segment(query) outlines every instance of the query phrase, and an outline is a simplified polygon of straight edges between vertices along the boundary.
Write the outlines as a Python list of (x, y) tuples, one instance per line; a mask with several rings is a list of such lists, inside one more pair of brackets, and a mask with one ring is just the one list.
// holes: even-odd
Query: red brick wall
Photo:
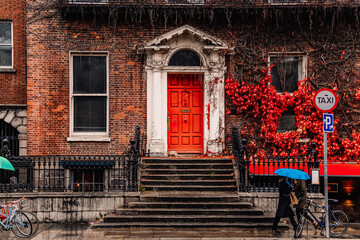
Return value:
[[(143, 56), (137, 54), (136, 48), (157, 37), (175, 28), (175, 27), (152, 26), (149, 22), (144, 21), (137, 24), (117, 23), (114, 31), (114, 23), (105, 21), (103, 25), (99, 22), (92, 21), (70, 20), (70, 17), (63, 17), (57, 16), (29, 23), (27, 37), (28, 47), (28, 155), (55, 155), (120, 154), (128, 145), (129, 139), (133, 137), (135, 126), (140, 125), (142, 131), (146, 133), (146, 80)], [(109, 125), (111, 142), (69, 142), (65, 139), (69, 136), (69, 51), (107, 51), (109, 55), (109, 92), (110, 106)], [(243, 24), (233, 24), (231, 31), (220, 23), (216, 25), (201, 23), (187, 22), (194, 27), (210, 34), (234, 46), (239, 42), (243, 52), (239, 51), (237, 56), (228, 58), (227, 66), (232, 73), (235, 64), (239, 63), (236, 58), (243, 54), (246, 58), (253, 59), (258, 58), (266, 60), (269, 52), (282, 52), (311, 51), (313, 46), (303, 40), (303, 34), (295, 35), (291, 28), (274, 37), (273, 28), (260, 34), (257, 29), (257, 25)], [(232, 125), (241, 126), (241, 116), (226, 115), (226, 138), (230, 137)], [(247, 49), (252, 49), (256, 54), (252, 52), (246, 53)], [(301, 46), (294, 44), (294, 40), (298, 42)], [(230, 140), (225, 143), (229, 147)], [(252, 38), (246, 39), (252, 34)], [(265, 66), (257, 66), (261, 69)]]
[[(64, 22), (59, 18), (53, 21), (60, 24), (56, 26), (58, 31), (48, 32), (45, 39), (36, 37), (31, 32), (41, 33), (47, 23), (41, 22), (29, 25), (28, 43), (28, 155), (83, 155), (120, 154), (129, 145), (129, 141), (134, 135), (136, 125), (140, 126), (142, 132), (146, 132), (146, 82), (143, 57), (136, 53), (136, 46), (141, 44), (161, 34), (160, 32), (151, 32), (144, 28), (133, 28), (121, 24), (115, 32), (105, 26), (95, 26), (84, 24), (78, 24), (74, 22)], [(69, 63), (70, 51), (103, 51), (108, 52), (109, 60), (109, 126), (111, 142), (68, 142), (69, 132), (69, 110)]]
[(0, 0), (0, 20), (7, 20), (13, 22), (13, 36), (14, 58), (14, 68), (16, 72), (0, 72), (0, 88), (1, 92), (0, 97), (0, 104), (26, 104), (26, 70), (25, 66), (26, 62), (25, 57), (25, 0)]

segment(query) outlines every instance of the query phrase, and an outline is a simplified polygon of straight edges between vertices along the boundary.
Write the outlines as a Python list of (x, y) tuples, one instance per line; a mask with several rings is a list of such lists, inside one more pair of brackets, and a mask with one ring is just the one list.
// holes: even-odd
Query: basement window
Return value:
[(73, 169), (71, 172), (71, 190), (75, 192), (99, 192), (104, 190), (104, 169)]

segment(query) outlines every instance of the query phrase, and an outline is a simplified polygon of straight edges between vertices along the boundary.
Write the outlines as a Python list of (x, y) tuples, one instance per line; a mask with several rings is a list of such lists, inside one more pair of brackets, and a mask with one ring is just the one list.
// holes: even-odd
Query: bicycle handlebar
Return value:
[(7, 206), (8, 206), (12, 205), (17, 204), (25, 200), (25, 197), (21, 197), (23, 198), (13, 201), (11, 201), (7, 202)]
[[(315, 207), (315, 209), (316, 211), (316, 207), (317, 208), (320, 208), (325, 209), (325, 207), (326, 206), (322, 205), (321, 206), (317, 204), (310, 199), (303, 197), (301, 197), (297, 200), (300, 201), (302, 199), (306, 200), (308, 205), (308, 206), (312, 206)], [(330, 201), (334, 202), (338, 202), (338, 200), (336, 199), (327, 199)]]

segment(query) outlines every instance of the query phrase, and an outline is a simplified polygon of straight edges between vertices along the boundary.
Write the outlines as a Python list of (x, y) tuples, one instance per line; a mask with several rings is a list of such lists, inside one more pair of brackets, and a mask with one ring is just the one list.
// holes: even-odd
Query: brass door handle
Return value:
[(168, 115), (167, 122), (167, 126), (169, 132), (170, 129), (170, 117)]

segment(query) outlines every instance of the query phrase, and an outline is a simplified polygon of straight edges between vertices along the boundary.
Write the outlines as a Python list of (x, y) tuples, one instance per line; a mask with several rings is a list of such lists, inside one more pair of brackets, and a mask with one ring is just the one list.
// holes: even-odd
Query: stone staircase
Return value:
[(234, 177), (233, 163), (231, 158), (174, 158), (150, 159), (143, 159), (143, 167), (140, 184), (142, 189), (146, 191), (236, 191), (236, 185)]
[(140, 182), (142, 191), (139, 201), (128, 202), (126, 207), (118, 209), (115, 213), (109, 214), (102, 220), (93, 225), (93, 227), (209, 227), (271, 227), (274, 215), (273, 214), (267, 215), (262, 209), (254, 207), (251, 203), (241, 201), (237, 195), (232, 160), (231, 158), (163, 158), (159, 159), (151, 158), (143, 159)]

